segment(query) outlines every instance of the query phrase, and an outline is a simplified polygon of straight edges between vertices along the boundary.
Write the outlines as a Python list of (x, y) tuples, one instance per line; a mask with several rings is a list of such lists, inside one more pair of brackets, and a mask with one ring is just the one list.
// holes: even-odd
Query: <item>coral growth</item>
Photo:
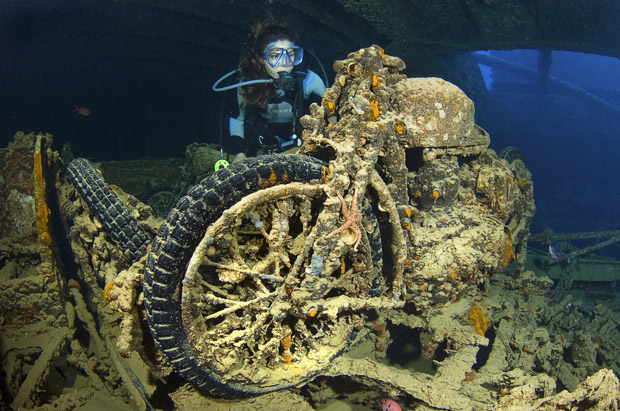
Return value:
[(376, 321), (375, 323), (374, 321), (372, 328), (379, 338), (383, 338), (385, 337), (386, 329), (387, 325), (386, 322), (380, 321)]

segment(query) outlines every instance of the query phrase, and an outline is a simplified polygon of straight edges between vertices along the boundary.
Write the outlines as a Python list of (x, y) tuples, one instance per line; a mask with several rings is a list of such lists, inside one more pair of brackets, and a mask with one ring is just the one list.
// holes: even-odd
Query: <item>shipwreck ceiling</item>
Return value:
[(444, 54), (484, 49), (550, 48), (620, 56), (620, 5), (616, 1), (594, 0), (457, 0), (447, 1), (425, 0), (412, 1), (398, 0), (381, 1), (367, 0), (310, 1), (290, 0), (228, 0), (206, 1), (201, 0), (45, 1), (26, 2), (11, 0), (3, 3), (0, 19), (3, 40), (17, 40), (1, 46), (14, 58), (13, 63), (19, 64), (23, 58), (54, 54), (57, 64), (72, 66), (74, 70), (95, 59), (102, 69), (111, 66), (116, 70), (123, 67), (128, 70), (157, 70), (184, 69), (189, 76), (234, 66), (251, 23), (262, 19), (269, 12), (279, 19), (287, 20), (298, 28), (305, 45), (313, 48), (321, 59), (330, 62), (356, 49), (375, 43), (385, 48), (388, 53), (400, 56), (411, 66)]
[[(263, 19), (269, 13), (296, 26), (302, 45), (315, 53), (324, 64), (329, 78), (333, 61), (344, 58), (349, 52), (374, 44), (382, 46), (388, 54), (401, 57), (408, 67), (405, 73), (410, 76), (441, 76), (464, 88), (476, 102), (475, 87), (469, 87), (455, 75), (445, 72), (462, 66), (468, 61), (452, 59), (455, 53), (484, 49), (559, 49), (620, 56), (620, 3), (609, 0), (394, 0), (380, 1), (360, 0), (312, 1), (290, 0), (60, 0), (33, 1), (5, 0), (0, 3), (0, 63), (5, 93), (0, 99), (0, 114), (6, 121), (0, 127), (3, 142), (17, 131), (48, 131), (62, 139), (72, 139), (80, 135), (89, 135), (93, 139), (114, 136), (122, 144), (127, 144), (128, 136), (151, 135), (156, 141), (163, 154), (180, 142), (170, 140), (170, 134), (213, 136), (218, 123), (220, 98), (210, 90), (214, 81), (237, 66), (240, 53), (252, 23)], [(70, 123), (74, 104), (88, 106), (100, 115), (91, 117), (89, 128), (80, 129)], [(126, 156), (139, 155), (125, 147)], [(176, 107), (179, 113), (172, 113), (170, 107)]]

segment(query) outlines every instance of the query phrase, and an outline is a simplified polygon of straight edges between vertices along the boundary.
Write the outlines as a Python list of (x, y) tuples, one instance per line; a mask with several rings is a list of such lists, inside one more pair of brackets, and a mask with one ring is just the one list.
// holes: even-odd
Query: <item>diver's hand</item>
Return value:
[(238, 153), (237, 153), (232, 162), (233, 164), (238, 162), (242, 161), (247, 158), (246, 154), (242, 152)]

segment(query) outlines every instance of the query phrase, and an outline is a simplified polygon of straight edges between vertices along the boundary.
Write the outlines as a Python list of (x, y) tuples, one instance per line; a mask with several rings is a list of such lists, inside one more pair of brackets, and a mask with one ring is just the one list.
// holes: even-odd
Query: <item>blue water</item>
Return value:
[[(596, 96), (615, 107), (616, 111), (594, 104), (589, 100), (565, 94), (562, 90), (551, 87), (540, 101), (537, 95), (537, 84), (532, 80), (500, 70), (484, 67), (485, 79), (497, 114), (492, 119), (482, 116), (487, 123), (480, 124), (491, 134), (491, 147), (497, 150), (509, 145), (518, 147), (523, 153), (533, 177), (537, 211), (531, 230), (537, 233), (549, 228), (556, 232), (615, 230), (620, 228), (620, 130), (618, 124), (620, 117), (620, 62), (617, 58), (572, 52), (553, 51), (549, 75), (578, 87)], [(490, 52), (490, 54), (537, 71), (538, 52), (533, 50)], [(523, 93), (493, 91), (496, 84), (499, 89), (502, 83), (519, 83)], [(610, 246), (601, 253), (620, 255), (618, 246)]]

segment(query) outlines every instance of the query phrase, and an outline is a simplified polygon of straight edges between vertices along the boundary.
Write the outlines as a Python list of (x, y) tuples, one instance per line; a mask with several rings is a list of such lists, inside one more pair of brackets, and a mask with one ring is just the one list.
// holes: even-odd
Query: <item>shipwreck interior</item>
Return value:
[[(558, 409), (591, 402), (610, 410), (620, 405), (620, 230), (618, 226), (620, 133), (615, 126), (620, 115), (620, 7), (611, 1), (439, 1), (153, 0), (6, 2), (0, 4), (0, 119), (0, 409), (90, 409), (103, 403), (109, 409), (380, 409), (388, 399), (404, 410)], [(322, 102), (305, 117), (301, 157), (249, 160), (248, 165), (214, 177), (213, 164), (221, 158), (222, 96), (212, 91), (213, 82), (237, 66), (251, 25), (269, 16), (293, 25), (306, 51), (303, 64), (325, 78), (328, 88)], [(196, 248), (195, 255), (184, 249), (184, 241)]]

